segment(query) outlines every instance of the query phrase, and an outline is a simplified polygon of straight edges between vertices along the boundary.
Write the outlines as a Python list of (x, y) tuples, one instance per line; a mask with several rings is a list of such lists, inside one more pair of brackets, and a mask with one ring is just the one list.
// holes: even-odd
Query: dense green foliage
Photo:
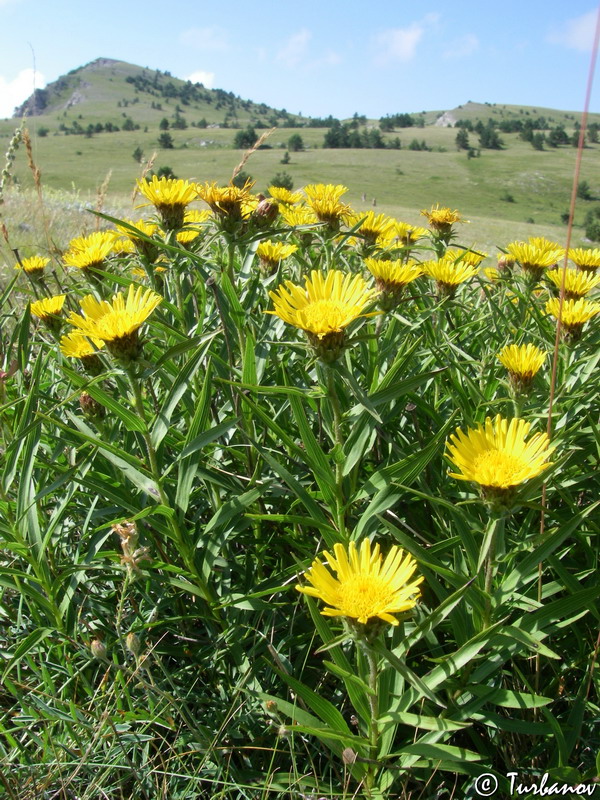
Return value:
[[(496, 282), (480, 274), (461, 286), (455, 298), (438, 299), (433, 282), (420, 276), (393, 310), (349, 325), (343, 356), (329, 366), (318, 359), (300, 331), (272, 314), (270, 292), (288, 278), (300, 286), (311, 270), (366, 275), (364, 257), (404, 259), (410, 254), (397, 239), (380, 251), (353, 227), (331, 223), (293, 229), (283, 221), (238, 208), (239, 213), (219, 213), (186, 245), (165, 229), (150, 237), (160, 262), (141, 255), (113, 255), (86, 278), (55, 263), (42, 282), (11, 271), (1, 290), (0, 363), (0, 796), (27, 800), (47, 796), (144, 800), (189, 798), (436, 797), (469, 792), (475, 777), (490, 770), (502, 780), (509, 770), (574, 783), (597, 775), (599, 684), (597, 668), (600, 416), (598, 318), (588, 323), (579, 342), (558, 344), (553, 409), (549, 409), (555, 322), (543, 309), (554, 286), (507, 269)], [(420, 603), (393, 628), (387, 625), (377, 644), (379, 737), (369, 743), (373, 709), (364, 653), (350, 642), (339, 621), (319, 615), (320, 604), (293, 589), (312, 560), (335, 543), (368, 536), (386, 549), (396, 543), (414, 556), (425, 579)], [(540, 432), (551, 418), (553, 468), (529, 483), (521, 504), (498, 522), (470, 484), (450, 478), (443, 448), (450, 433), (496, 415), (523, 415)], [(164, 299), (143, 326), (143, 355), (127, 364), (101, 352), (102, 369), (94, 376), (60, 352), (57, 336), (32, 316), (28, 301), (54, 292), (67, 294), (65, 316), (88, 294), (108, 300), (133, 282), (159, 292)], [(529, 397), (514, 399), (496, 353), (508, 343), (523, 339), (550, 353)], [(299, 249), (266, 278), (256, 254), (257, 243), (267, 239), (296, 243)], [(442, 255), (450, 237), (434, 233), (421, 239), (410, 253), (419, 263)]]

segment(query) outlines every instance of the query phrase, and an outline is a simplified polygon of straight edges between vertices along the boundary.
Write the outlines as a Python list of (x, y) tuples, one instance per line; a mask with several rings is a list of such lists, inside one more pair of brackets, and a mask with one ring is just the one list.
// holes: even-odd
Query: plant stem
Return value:
[(486, 538), (489, 537), (489, 547), (485, 559), (485, 567), (484, 590), (486, 594), (485, 605), (482, 623), (483, 629), (489, 628), (491, 618), (491, 606), (492, 600), (491, 595), (494, 572), (496, 564), (496, 558), (501, 540), (503, 536), (505, 523), (505, 515), (490, 518), (488, 530), (486, 532)]
[(131, 365), (125, 369), (133, 392), (135, 408), (144, 424), (142, 435), (145, 443), (151, 475), (157, 487), (160, 503), (172, 511), (169, 517), (169, 522), (175, 541), (187, 568), (194, 576), (208, 604), (215, 601), (213, 594), (197, 567), (195, 561), (194, 554), (180, 526), (174, 509), (162, 485), (162, 477), (159, 467), (156, 453), (148, 427), (141, 387), (135, 372), (135, 367)]
[(379, 730), (378, 719), (379, 715), (378, 690), (378, 668), (377, 657), (368, 643), (364, 648), (369, 667), (368, 685), (371, 690), (368, 697), (370, 711), (369, 730), (369, 761), (365, 783), (370, 797), (375, 786), (378, 767)]
[(345, 519), (343, 481), (343, 470), (344, 466), (343, 447), (342, 420), (342, 412), (340, 403), (335, 384), (335, 367), (328, 365), (326, 366), (327, 378), (327, 391), (333, 415), (333, 427), (335, 446), (335, 467), (336, 497), (337, 503), (336, 510), (336, 514), (338, 529), (343, 539), (347, 539)]

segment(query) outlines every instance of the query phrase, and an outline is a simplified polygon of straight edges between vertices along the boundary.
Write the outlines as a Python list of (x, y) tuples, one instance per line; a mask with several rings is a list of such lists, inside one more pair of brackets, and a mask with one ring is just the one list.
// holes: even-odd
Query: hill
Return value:
[(226, 125), (252, 124), (256, 127), (268, 127), (279, 124), (294, 125), (298, 117), (283, 110), (273, 109), (265, 104), (243, 99), (221, 89), (208, 89), (201, 84), (179, 79), (166, 72), (145, 68), (122, 61), (105, 58), (97, 59), (62, 76), (42, 89), (38, 89), (19, 107), (15, 109), (14, 117), (44, 117), (50, 123), (63, 121), (63, 126), (69, 127), (68, 122), (84, 119), (88, 124), (107, 123), (121, 127), (129, 117), (138, 125), (157, 125), (163, 115), (178, 106), (180, 117), (190, 117), (187, 123), (217, 124)]
[[(237, 129), (275, 127), (275, 131), (244, 168), (256, 181), (256, 189), (264, 191), (274, 177), (284, 172), (295, 188), (314, 182), (343, 183), (350, 188), (346, 199), (358, 210), (373, 208), (413, 223), (423, 222), (418, 211), (437, 202), (458, 209), (474, 223), (469, 227), (473, 240), (490, 247), (496, 242), (530, 234), (561, 238), (569, 203), (576, 151), (573, 145), (580, 115), (573, 112), (542, 108), (468, 102), (453, 109), (390, 114), (387, 126), (358, 115), (346, 121), (300, 117), (226, 92), (175, 78), (171, 74), (101, 57), (72, 71), (33, 95), (17, 112), (27, 112), (35, 162), (40, 167), (44, 189), (70, 193), (75, 189), (85, 204), (110, 174), (109, 201), (126, 206), (137, 177), (146, 166), (193, 180), (228, 182), (243, 153), (234, 146)], [(590, 138), (584, 153), (581, 178), (589, 184), (588, 200), (578, 202), (576, 240), (581, 244), (585, 214), (596, 208), (589, 200), (600, 201), (600, 171), (598, 139)], [(553, 147), (548, 140), (539, 150), (519, 134), (519, 122), (532, 126), (544, 137), (554, 125), (563, 127), (566, 140)], [(378, 143), (323, 149), (325, 135), (333, 124), (357, 141)], [(20, 152), (10, 171), (15, 184), (25, 189), (33, 184), (26, 157)], [(479, 144), (478, 124), (497, 127), (503, 144), (496, 150)], [(18, 122), (0, 119), (0, 136), (7, 144)], [(301, 137), (303, 149), (285, 155), (292, 135)], [(468, 148), (457, 146), (458, 123), (467, 134)], [(600, 124), (600, 115), (590, 115), (589, 123)], [(410, 127), (400, 127), (411, 117)]]

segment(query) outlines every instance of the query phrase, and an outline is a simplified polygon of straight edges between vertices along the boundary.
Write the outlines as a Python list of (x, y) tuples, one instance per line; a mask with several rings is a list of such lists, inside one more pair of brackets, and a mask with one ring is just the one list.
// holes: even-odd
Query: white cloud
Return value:
[(185, 78), (192, 83), (202, 83), (204, 87), (210, 89), (214, 87), (215, 73), (206, 71), (199, 70), (192, 73)]
[(474, 34), (467, 34), (453, 42), (449, 43), (444, 51), (443, 56), (446, 58), (459, 58), (466, 57), (477, 51), (480, 45), (479, 39)]
[(439, 20), (439, 15), (432, 13), (427, 15), (421, 20), (403, 28), (392, 28), (384, 30), (372, 38), (372, 44), (375, 50), (375, 60), (380, 66), (394, 61), (409, 62), (415, 57), (417, 48), (427, 28), (435, 24)]
[(547, 38), (549, 42), (562, 45), (568, 48), (577, 50), (583, 52), (591, 50), (593, 45), (597, 19), (597, 11), (593, 10), (585, 14), (565, 21), (561, 28), (551, 32)]
[(225, 52), (230, 49), (230, 45), (228, 32), (224, 29), (216, 26), (201, 28), (192, 28), (185, 31), (180, 34), (180, 41), (184, 44), (200, 50), (212, 52)]
[(32, 68), (27, 68), (20, 71), (17, 76), (10, 80), (0, 74), (0, 118), (4, 118), (11, 117), (14, 111), (15, 106), (19, 105), (25, 101), (33, 92), (36, 88), (40, 89), (46, 85), (46, 77), (41, 73), (33, 70)]
[(305, 58), (307, 53), (308, 45), (312, 35), (308, 29), (303, 28), (299, 31), (288, 38), (288, 39), (278, 51), (275, 58), (279, 62), (289, 68), (297, 67)]

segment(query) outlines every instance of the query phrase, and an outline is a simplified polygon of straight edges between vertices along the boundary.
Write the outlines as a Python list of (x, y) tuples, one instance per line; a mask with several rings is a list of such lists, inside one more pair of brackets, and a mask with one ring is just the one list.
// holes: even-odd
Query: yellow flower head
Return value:
[(219, 187), (216, 182), (195, 185), (197, 194), (203, 201), (207, 203), (218, 218), (238, 221), (248, 216), (256, 206), (256, 200), (250, 191), (254, 183), (248, 180), (242, 188), (231, 184), (224, 187)]
[(81, 300), (83, 316), (72, 312), (68, 318), (68, 322), (77, 328), (83, 335), (104, 341), (109, 351), (114, 355), (127, 361), (136, 358), (139, 354), (138, 330), (162, 300), (161, 296), (151, 290), (130, 284), (127, 295), (120, 293), (113, 295), (111, 303), (105, 300), (99, 301), (92, 295), (88, 295)]
[(440, 297), (453, 297), (459, 285), (464, 282), (477, 275), (478, 271), (477, 267), (467, 264), (462, 261), (457, 262), (453, 259), (444, 258), (437, 261), (429, 261), (422, 264), (423, 271), (430, 277), (435, 280)]
[(358, 551), (355, 541), (350, 542), (347, 553), (345, 546), (336, 542), (333, 555), (325, 551), (323, 554), (334, 574), (317, 558), (304, 575), (310, 585), (297, 585), (296, 589), (305, 594), (321, 599), (326, 605), (321, 614), (328, 616), (341, 616), (365, 625), (377, 618), (394, 625), (398, 625), (398, 619), (393, 615), (408, 611), (415, 606), (420, 595), (419, 585), (424, 578), (413, 579), (417, 564), (410, 554), (405, 554), (398, 546), (393, 546), (384, 560), (378, 543), (371, 549), (370, 539), (364, 539)]
[(259, 243), (257, 250), (257, 254), (264, 269), (269, 274), (273, 274), (281, 261), (286, 259), (298, 250), (298, 245), (290, 244), (266, 240)]
[(141, 219), (136, 221), (128, 219), (123, 221), (130, 227), (123, 225), (117, 225), (118, 230), (127, 237), (137, 244), (141, 239), (135, 234), (138, 232), (144, 236), (150, 237), (154, 235), (158, 228), (156, 223)]
[(360, 227), (357, 229), (357, 233), (363, 236), (368, 243), (373, 244), (380, 238), (384, 241), (390, 241), (396, 234), (396, 220), (382, 213), (376, 215), (372, 210), (366, 213), (360, 212), (355, 214), (348, 220), (348, 224), (352, 227), (362, 220)]
[(487, 278), (490, 283), (496, 283), (500, 278), (500, 270), (495, 267), (486, 267), (482, 269), (483, 275)]
[(441, 236), (447, 236), (452, 230), (452, 226), (457, 223), (467, 222), (461, 216), (458, 210), (452, 210), (447, 207), (440, 207), (439, 202), (429, 210), (424, 209), (420, 212), (428, 219), (429, 226)]
[(573, 248), (568, 251), (569, 258), (577, 267), (579, 269), (593, 272), (599, 268), (600, 268), (600, 249), (596, 248), (592, 249), (582, 248)]
[(403, 245), (408, 246), (414, 245), (419, 239), (423, 238), (429, 234), (429, 232), (427, 228), (412, 225), (406, 222), (396, 221), (396, 235)]
[(103, 232), (95, 232), (87, 236), (74, 239), (70, 242), (70, 248), (65, 254), (63, 258), (65, 264), (82, 270), (97, 269), (102, 269), (104, 265), (105, 260), (111, 252), (118, 234), (114, 231), (105, 231)]
[(96, 338), (90, 339), (76, 331), (74, 331), (63, 336), (60, 342), (60, 349), (63, 355), (72, 358), (84, 359), (89, 356), (95, 355), (98, 350), (104, 348), (104, 341)]
[(187, 209), (184, 215), (183, 225), (183, 229), (178, 232), (176, 236), (177, 241), (181, 244), (188, 244), (193, 241), (199, 236), (203, 229), (201, 226), (203, 226), (212, 219), (212, 212), (208, 210)]
[(561, 324), (566, 336), (573, 341), (579, 339), (582, 333), (583, 325), (596, 315), (600, 313), (600, 302), (587, 300), (583, 298), (575, 300), (574, 299), (564, 300), (562, 307), (562, 313), (560, 307), (560, 298), (552, 298), (546, 304), (545, 309), (547, 313), (553, 315), (557, 320), (560, 312), (561, 320)]
[(161, 216), (163, 224), (167, 230), (179, 229), (182, 225), (185, 209), (196, 197), (195, 186), (186, 180), (172, 178), (158, 177), (154, 175), (151, 180), (137, 181), (138, 190), (154, 206)]
[(299, 204), (303, 198), (302, 192), (293, 192), (284, 187), (269, 186), (268, 191), (272, 198), (279, 203), (288, 206)]
[(508, 254), (513, 257), (532, 278), (539, 279), (546, 268), (554, 266), (563, 258), (565, 253), (564, 248), (548, 246), (553, 244), (544, 239), (534, 237), (528, 243), (522, 242), (512, 242), (507, 247)]
[(118, 257), (122, 257), (135, 254), (136, 250), (133, 240), (125, 237), (122, 237), (115, 240), (111, 249), (112, 254)]
[(91, 340), (87, 338), (77, 331), (74, 331), (62, 337), (60, 341), (60, 350), (66, 357), (79, 359), (87, 372), (93, 375), (99, 375), (103, 370), (102, 362), (96, 352), (104, 347), (104, 341), (95, 338)]
[(531, 343), (520, 345), (512, 344), (504, 347), (497, 357), (500, 362), (508, 371), (512, 389), (518, 395), (527, 393), (530, 389), (535, 375), (544, 363), (547, 353)]
[(27, 275), (32, 277), (39, 276), (42, 274), (45, 268), (50, 261), (50, 258), (39, 256), (33, 256), (28, 258), (22, 259), (22, 262), (15, 265), (16, 270), (22, 269)]
[(483, 260), (487, 257), (487, 253), (483, 253), (472, 250), (448, 249), (444, 255), (444, 260), (451, 261), (455, 263), (460, 263), (475, 267), (479, 266)]
[[(564, 273), (564, 283), (565, 297), (568, 299), (578, 299), (585, 296), (594, 288), (600, 284), (600, 274), (596, 274), (592, 271), (567, 269)], [(547, 272), (547, 277), (560, 289), (563, 278), (563, 269), (555, 269)]]
[(307, 204), (315, 213), (319, 221), (324, 222), (336, 229), (339, 227), (340, 222), (348, 220), (352, 214), (352, 210), (350, 206), (341, 201), (341, 196), (349, 190), (344, 185), (320, 184), (310, 184), (304, 187), (304, 191), (307, 197)]
[(63, 294), (35, 301), (30, 304), (30, 310), (33, 315), (45, 322), (52, 322), (61, 312), (67, 295)]
[(380, 260), (372, 258), (365, 258), (365, 265), (374, 277), (378, 291), (394, 296), (390, 300), (390, 308), (395, 305), (405, 287), (423, 274), (422, 266), (413, 260), (405, 262), (398, 260)]
[(351, 322), (360, 317), (372, 316), (372, 313), (363, 313), (365, 308), (375, 300), (377, 292), (374, 288), (369, 288), (362, 276), (345, 273), (338, 270), (331, 270), (325, 276), (317, 271), (312, 271), (310, 277), (306, 277), (304, 289), (288, 280), (275, 291), (268, 292), (274, 303), (274, 310), (268, 312), (305, 331), (318, 356), (326, 361), (334, 361), (342, 351), (344, 344), (344, 330)]
[(279, 209), (282, 219), (291, 227), (295, 227), (307, 225), (313, 225), (319, 222), (316, 214), (313, 209), (306, 205), (290, 207), (282, 204)]
[(484, 499), (504, 507), (512, 505), (515, 489), (526, 481), (539, 475), (552, 464), (548, 460), (553, 448), (546, 433), (536, 433), (527, 441), (525, 440), (532, 424), (517, 418), (509, 420), (497, 415), (494, 419), (486, 418), (484, 425), (478, 424), (477, 428), (467, 430), (466, 434), (460, 429), (450, 436), (451, 443), (447, 444), (447, 458), (461, 471), (448, 473), (455, 478), (474, 482), (480, 485)]
[[(123, 225), (117, 225), (118, 230), (122, 232), (133, 244), (140, 254), (152, 262), (158, 257), (159, 251), (158, 246), (144, 237), (152, 238), (158, 229), (158, 224), (141, 219), (136, 221), (128, 219), (124, 220), (130, 227)], [(137, 236), (137, 232), (142, 235)]]

